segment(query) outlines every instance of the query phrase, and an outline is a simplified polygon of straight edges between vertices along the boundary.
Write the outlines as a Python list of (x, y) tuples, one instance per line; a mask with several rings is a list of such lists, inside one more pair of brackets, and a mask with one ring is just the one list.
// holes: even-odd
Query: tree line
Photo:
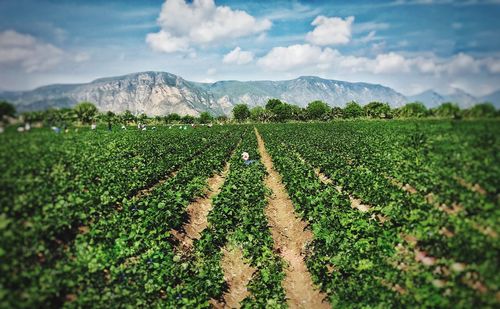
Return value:
[[(232, 112), (234, 120), (240, 122), (246, 121), (263, 122), (308, 121), (312, 120), (319, 121), (327, 121), (337, 119), (372, 118), (379, 119), (406, 118), (418, 118), (433, 117), (458, 119), (465, 118), (481, 118), (500, 117), (500, 112), (490, 103), (482, 103), (467, 109), (460, 109), (456, 104), (449, 102), (430, 109), (420, 102), (409, 103), (399, 108), (391, 108), (388, 103), (372, 102), (363, 106), (353, 101), (347, 103), (345, 107), (331, 107), (326, 103), (318, 100), (311, 102), (304, 108), (272, 98), (268, 100), (265, 106), (257, 106), (249, 108), (247, 104), (239, 104), (235, 105)], [(203, 112), (197, 117), (189, 115), (182, 116), (176, 113), (160, 116), (150, 117), (145, 114), (135, 115), (128, 110), (120, 114), (116, 114), (110, 111), (101, 113), (92, 102), (81, 102), (72, 108), (50, 109), (39, 111), (25, 112), (17, 114), (14, 106), (8, 102), (0, 101), (0, 121), (6, 123), (8, 118), (17, 118), (27, 123), (41, 122), (50, 126), (65, 126), (76, 123), (87, 124), (102, 122), (110, 124), (121, 124), (126, 125), (134, 123), (176, 124), (204, 124), (214, 122), (226, 122), (232, 120), (225, 116), (214, 116), (208, 112)]]
[(284, 102), (278, 99), (270, 99), (264, 107), (258, 106), (250, 108), (245, 104), (238, 104), (234, 106), (233, 111), (234, 120), (243, 121), (250, 120), (260, 122), (280, 122), (292, 120), (297, 121), (306, 121), (310, 120), (325, 121), (336, 119), (371, 118), (378, 119), (407, 118), (418, 118), (433, 117), (458, 119), (463, 118), (481, 118), (500, 117), (500, 112), (490, 103), (481, 103), (467, 109), (460, 109), (458, 105), (450, 102), (444, 103), (434, 108), (428, 109), (423, 103), (417, 102), (409, 103), (401, 107), (395, 108), (391, 108), (388, 103), (376, 102), (371, 102), (363, 106), (353, 101), (347, 103), (344, 108), (338, 107), (330, 107), (327, 103), (320, 101), (315, 101), (311, 102), (304, 108)]
[(121, 124), (126, 125), (138, 123), (149, 124), (172, 124), (176, 123), (185, 124), (205, 124), (215, 121), (221, 121), (223, 122), (229, 119), (225, 116), (214, 117), (209, 112), (203, 112), (197, 117), (189, 115), (182, 116), (176, 113), (160, 116), (151, 117), (143, 113), (135, 116), (131, 111), (127, 110), (125, 112), (117, 114), (111, 111), (103, 112), (99, 112), (97, 108), (93, 103), (87, 102), (80, 102), (72, 108), (62, 108), (58, 109), (52, 108), (46, 110), (17, 113), (15, 107), (11, 104), (4, 101), (0, 101), (0, 121), (6, 123), (9, 118), (13, 119), (17, 118), (22, 121), (28, 123), (33, 123), (40, 122), (48, 126), (55, 126), (62, 127), (78, 123), (85, 125), (96, 123)]

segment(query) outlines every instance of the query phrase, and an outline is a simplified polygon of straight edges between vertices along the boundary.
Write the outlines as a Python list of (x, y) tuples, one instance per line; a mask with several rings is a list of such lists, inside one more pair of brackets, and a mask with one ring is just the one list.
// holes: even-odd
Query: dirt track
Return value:
[(304, 251), (307, 244), (312, 240), (313, 236), (311, 232), (306, 227), (306, 223), (301, 221), (295, 214), (293, 205), (282, 183), (280, 175), (274, 170), (272, 160), (265, 147), (264, 141), (256, 129), (254, 130), (257, 137), (261, 159), (267, 170), (268, 174), (265, 181), (266, 186), (271, 189), (273, 193), (268, 202), (266, 213), (271, 229), (271, 233), (273, 237), (275, 250), (279, 252), (288, 265), (285, 271), (286, 275), (283, 284), (286, 293), (288, 305), (292, 308), (331, 308), (326, 300), (326, 295), (320, 292), (314, 285), (305, 263), (304, 258), (305, 256)]

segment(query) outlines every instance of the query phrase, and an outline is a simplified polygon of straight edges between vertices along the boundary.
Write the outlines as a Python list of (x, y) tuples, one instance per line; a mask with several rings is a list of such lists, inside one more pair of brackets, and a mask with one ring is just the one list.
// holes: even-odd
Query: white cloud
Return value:
[(191, 3), (187, 3), (183, 0), (166, 0), (162, 7), (158, 22), (161, 28), (160, 32), (156, 33), (149, 33), (146, 38), (146, 41), (153, 50), (167, 53), (179, 51), (188, 51), (190, 46), (197, 45), (204, 45), (261, 33), (269, 29), (272, 24), (270, 20), (266, 19), (258, 20), (244, 11), (238, 10), (234, 10), (227, 6), (216, 6), (213, 0), (195, 0)]
[(329, 66), (329, 64), (333, 62), (338, 53), (338, 52), (328, 48), (323, 49), (320, 47), (307, 44), (297, 44), (286, 47), (276, 47), (263, 57), (258, 60), (258, 65), (268, 70), (275, 71), (286, 71), (307, 66), (316, 66), (319, 68), (325, 68)]
[(27, 72), (45, 71), (55, 66), (61, 62), (65, 56), (64, 51), (51, 44), (38, 41), (32, 35), (22, 34), (12, 30), (7, 30), (0, 33), (0, 65), (16, 66), (20, 66)]
[(499, 74), (500, 72), (500, 60), (498, 57), (497, 59), (490, 57), (486, 58), (481, 61), (481, 64), (485, 66), (488, 71), (493, 74)]
[(479, 71), (480, 63), (475, 59), (471, 56), (463, 53), (459, 53), (453, 57), (449, 62), (443, 65), (442, 69), (446, 71), (452, 75), (463, 73), (475, 73)]
[(337, 49), (325, 48), (308, 44), (298, 44), (285, 47), (275, 47), (266, 55), (257, 60), (257, 64), (268, 71), (299, 71), (314, 68), (321, 70), (327, 69), (338, 74), (345, 73), (349, 74), (362, 72), (376, 75), (380, 75), (408, 76), (412, 75), (427, 76), (446, 76), (450, 77), (463, 76), (470, 76), (486, 71), (492, 74), (500, 74), (500, 59), (495, 57), (481, 58), (475, 58), (470, 55), (460, 53), (449, 58), (439, 58), (434, 55), (419, 55), (407, 56), (403, 54), (394, 52), (382, 53), (373, 58), (348, 55), (343, 55)]
[(212, 76), (216, 74), (217, 72), (218, 71), (214, 68), (209, 68), (211, 69), (208, 69), (206, 73), (207, 75)]
[(236, 47), (236, 48), (224, 56), (223, 61), (223, 63), (228, 64), (234, 64), (241, 65), (249, 63), (253, 61), (254, 55), (252, 52), (247, 51), (243, 51), (240, 47)]
[(189, 39), (182, 37), (174, 37), (169, 33), (163, 30), (159, 31), (161, 32), (155, 33), (149, 33), (146, 37), (146, 41), (153, 50), (158, 52), (162, 52), (169, 53), (177, 51), (187, 51), (189, 48)]
[(307, 33), (306, 38), (307, 41), (313, 44), (321, 46), (330, 45), (340, 45), (349, 43), (351, 38), (352, 30), (352, 25), (354, 21), (354, 17), (350, 16), (345, 19), (337, 17), (333, 17), (317, 16), (311, 24), (311, 25), (315, 26), (314, 30)]
[(392, 73), (405, 72), (409, 72), (409, 64), (407, 60), (402, 55), (392, 52), (385, 54), (380, 54), (375, 58), (374, 63), (373, 72), (377, 74), (380, 73)]

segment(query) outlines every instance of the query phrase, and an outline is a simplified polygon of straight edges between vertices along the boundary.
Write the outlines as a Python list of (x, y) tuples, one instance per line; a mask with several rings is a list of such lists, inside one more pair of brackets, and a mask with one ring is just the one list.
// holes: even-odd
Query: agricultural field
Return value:
[[(145, 307), (352, 308), (468, 308), (472, 307), (493, 308), (500, 306), (500, 122), (496, 120), (458, 121), (447, 120), (381, 121), (358, 120), (326, 123), (245, 124), (180, 129), (165, 127), (144, 131), (133, 129), (109, 131), (102, 129), (57, 134), (42, 128), (28, 133), (6, 132), (0, 136), (0, 308), (75, 307)], [(251, 161), (242, 161), (242, 152), (248, 152)]]

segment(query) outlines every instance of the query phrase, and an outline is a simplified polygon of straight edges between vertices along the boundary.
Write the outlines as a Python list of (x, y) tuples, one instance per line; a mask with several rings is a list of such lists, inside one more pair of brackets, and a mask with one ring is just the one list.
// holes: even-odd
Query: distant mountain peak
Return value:
[[(150, 115), (162, 115), (170, 113), (197, 115), (201, 112), (206, 111), (216, 114), (229, 114), (235, 104), (246, 103), (251, 107), (265, 105), (270, 98), (277, 98), (286, 102), (304, 107), (311, 101), (321, 100), (332, 106), (343, 106), (350, 101), (355, 101), (363, 105), (373, 101), (386, 102), (393, 107), (398, 107), (415, 100), (414, 96), (408, 98), (388, 87), (382, 85), (359, 82), (350, 82), (327, 79), (316, 76), (305, 75), (289, 80), (272, 81), (268, 80), (252, 81), (223, 80), (210, 83), (191, 82), (171, 73), (158, 71), (146, 71), (111, 77), (99, 78), (89, 83), (46, 86), (30, 91), (0, 93), (0, 98), (15, 103), (19, 111), (46, 109), (50, 107), (59, 108), (72, 106), (81, 101), (93, 101), (101, 111), (121, 112), (128, 110), (134, 113), (145, 112)], [(428, 105), (439, 104), (446, 98), (435, 91), (428, 90), (416, 98)], [(472, 100), (466, 93), (455, 92), (453, 98)]]

